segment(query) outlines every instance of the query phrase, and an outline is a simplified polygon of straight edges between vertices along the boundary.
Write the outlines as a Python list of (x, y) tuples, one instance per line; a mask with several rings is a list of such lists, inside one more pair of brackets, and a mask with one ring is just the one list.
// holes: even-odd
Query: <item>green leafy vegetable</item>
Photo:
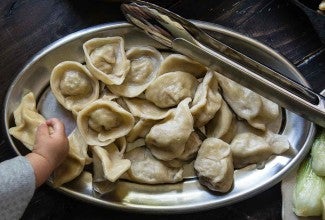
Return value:
[(312, 168), (317, 175), (320, 176), (325, 176), (325, 129), (323, 128), (318, 134), (312, 146), (311, 154), (312, 160)]
[(323, 211), (322, 197), (325, 196), (325, 177), (321, 177), (316, 175), (312, 168), (311, 163), (311, 159), (312, 158), (308, 157), (301, 163), (297, 175), (297, 180), (294, 191), (293, 198), (293, 206), (294, 206), (293, 210), (297, 216), (321, 216)]
[(325, 218), (325, 194), (322, 198), (322, 202), (323, 210), (322, 219), (324, 220)]

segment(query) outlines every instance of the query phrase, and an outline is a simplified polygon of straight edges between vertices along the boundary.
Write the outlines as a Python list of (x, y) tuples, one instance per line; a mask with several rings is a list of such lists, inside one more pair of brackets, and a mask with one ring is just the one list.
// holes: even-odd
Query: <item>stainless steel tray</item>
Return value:
[[(271, 187), (280, 181), (291, 170), (299, 163), (308, 152), (315, 133), (315, 126), (297, 115), (283, 109), (283, 118), (280, 132), (287, 136), (292, 146), (290, 152), (280, 156), (273, 157), (268, 161), (263, 169), (245, 170), (236, 171), (233, 190), (225, 194), (214, 193), (201, 186), (195, 177), (186, 178), (183, 182), (175, 184), (169, 184), (153, 185), (139, 184), (121, 180), (116, 184), (114, 190), (101, 196), (93, 191), (91, 174), (85, 171), (75, 180), (57, 189), (71, 196), (91, 203), (121, 210), (152, 213), (182, 213), (193, 212), (223, 206), (237, 202), (253, 196)], [(49, 45), (32, 58), (18, 75), (12, 84), (8, 91), (5, 102), (4, 120), (8, 138), (13, 149), (19, 154), (24, 154), (28, 151), (19, 142), (9, 135), (8, 130), (13, 124), (13, 118), (12, 114), (19, 104), (22, 96), (27, 91), (32, 91), (38, 99), (38, 106), (42, 114), (46, 117), (58, 116), (65, 121), (68, 134), (72, 130), (74, 125), (68, 113), (64, 111), (51, 95), (49, 87), (49, 79), (52, 68), (61, 61), (72, 60), (84, 62), (82, 44), (93, 37), (122, 36), (125, 40), (126, 48), (137, 45), (150, 45), (158, 48), (165, 49), (137, 29), (126, 23), (112, 23), (104, 25), (88, 28), (69, 35)], [(199, 21), (192, 21), (197, 25), (205, 30), (213, 36), (243, 53), (272, 68), (286, 74), (292, 79), (308, 87), (307, 83), (294, 66), (283, 57), (271, 49), (256, 41), (227, 29), (216, 25)]]

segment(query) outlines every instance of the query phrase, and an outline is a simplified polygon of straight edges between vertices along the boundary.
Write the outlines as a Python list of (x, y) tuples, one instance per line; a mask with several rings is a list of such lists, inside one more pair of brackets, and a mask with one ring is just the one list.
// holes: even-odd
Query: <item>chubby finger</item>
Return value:
[(38, 136), (49, 136), (49, 129), (47, 123), (42, 123), (38, 126), (36, 134)]
[(59, 119), (55, 118), (52, 118), (46, 121), (47, 125), (52, 127), (53, 129), (53, 134), (64, 135), (65, 135), (65, 129), (64, 125)]

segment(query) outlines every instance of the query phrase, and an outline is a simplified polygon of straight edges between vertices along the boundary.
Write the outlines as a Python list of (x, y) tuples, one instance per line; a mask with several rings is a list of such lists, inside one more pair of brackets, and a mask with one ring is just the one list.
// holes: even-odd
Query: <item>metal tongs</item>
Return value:
[(153, 4), (141, 1), (131, 1), (133, 2), (121, 4), (121, 8), (127, 20), (134, 25), (144, 31), (154, 39), (171, 49), (185, 55), (218, 72), (244, 86), (258, 93), (285, 108), (325, 128), (325, 98), (302, 85), (294, 81), (258, 62), (235, 50), (229, 46), (213, 38), (189, 21), (182, 17), (163, 8)]

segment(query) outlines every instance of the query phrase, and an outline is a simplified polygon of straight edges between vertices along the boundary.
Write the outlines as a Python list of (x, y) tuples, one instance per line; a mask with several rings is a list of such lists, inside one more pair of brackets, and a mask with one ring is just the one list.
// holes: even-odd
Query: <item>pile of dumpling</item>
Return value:
[[(231, 190), (234, 182), (234, 170), (239, 169), (251, 164), (259, 164), (265, 162), (271, 155), (284, 153), (290, 146), (285, 136), (271, 132), (267, 126), (278, 118), (280, 113), (279, 106), (244, 87), (230, 80), (183, 55), (177, 54), (164, 54), (150, 46), (136, 46), (125, 50), (123, 37), (93, 38), (83, 44), (86, 65), (72, 61), (66, 61), (58, 64), (52, 71), (50, 81), (51, 89), (57, 100), (62, 106), (73, 113), (78, 125), (69, 136), (70, 152), (64, 163), (54, 172), (53, 179), (54, 186), (59, 186), (76, 178), (84, 169), (85, 165), (92, 164), (93, 182), (114, 182), (121, 179), (148, 184), (175, 183), (183, 180), (183, 168), (185, 164), (192, 164), (201, 184), (214, 191), (225, 192)], [(32, 92), (23, 97), (21, 104), (14, 113), (16, 126), (11, 128), (9, 132), (32, 150), (38, 124), (45, 120), (36, 110), (36, 103)], [(238, 129), (238, 124), (245, 124), (246, 129)]]

